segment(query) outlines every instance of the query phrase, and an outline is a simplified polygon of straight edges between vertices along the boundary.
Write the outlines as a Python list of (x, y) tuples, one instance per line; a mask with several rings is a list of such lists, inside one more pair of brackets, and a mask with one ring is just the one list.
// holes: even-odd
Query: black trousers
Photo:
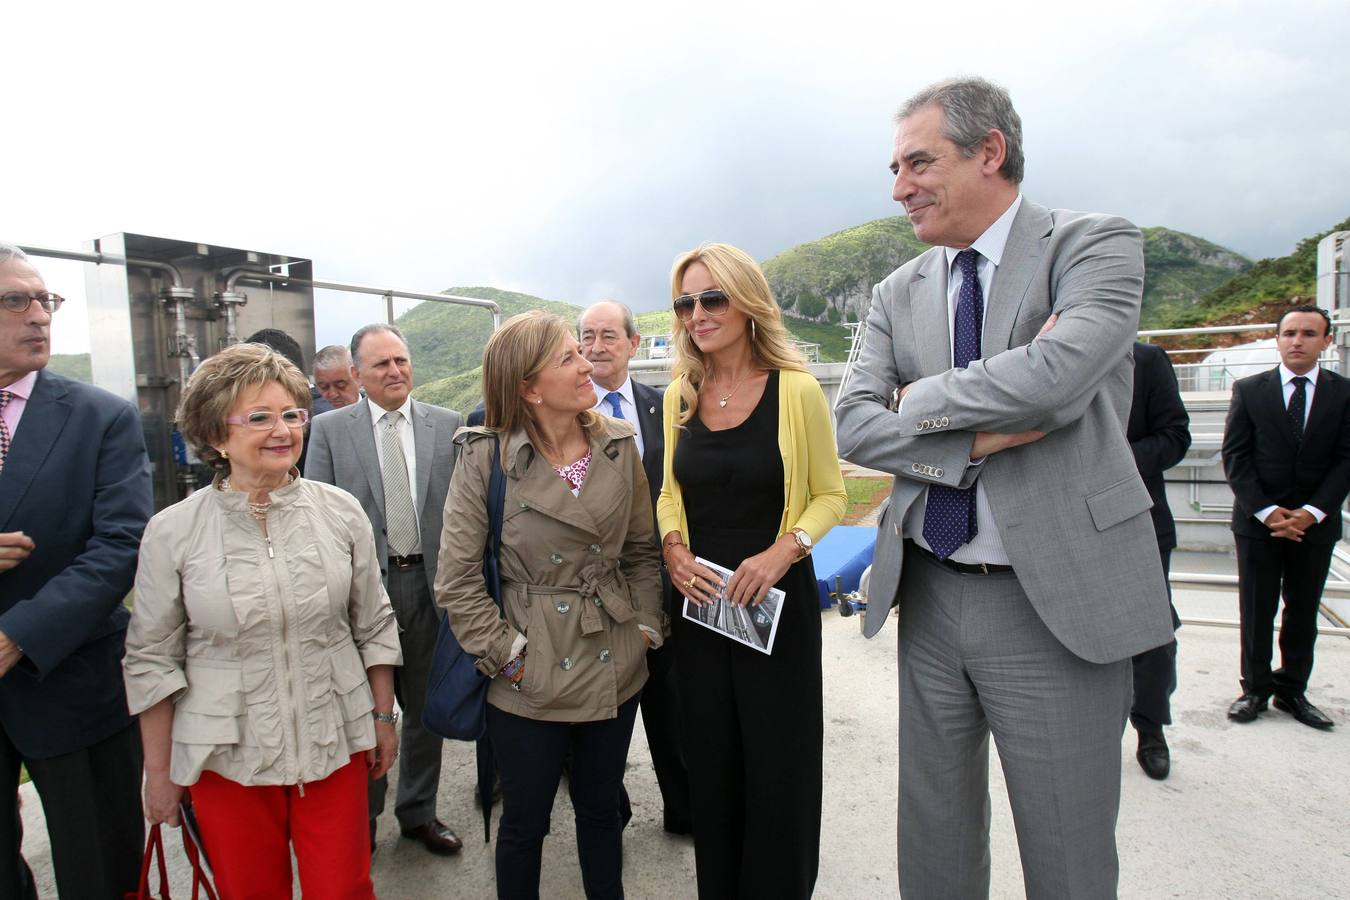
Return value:
[(647, 651), (649, 677), (642, 694), (641, 703), (642, 717), (653, 766), (663, 801), (663, 824), (666, 830), (682, 833), (691, 831), (692, 814), (690, 804), (689, 781), (680, 741), (678, 693), (674, 647), (668, 644), (659, 649)]
[(0, 897), (23, 897), (25, 865), (20, 856), (21, 830), (17, 807), (19, 767), (25, 764), (40, 796), (48, 830), (57, 889), (60, 897), (116, 900), (137, 888), (145, 839), (141, 800), (142, 750), (138, 725), (134, 721), (129, 727), (87, 748), (47, 759), (25, 759), (0, 728), (0, 791), (9, 807), (0, 811)]
[[(1163, 727), (1172, 724), (1170, 712), (1170, 697), (1177, 687), (1177, 641), (1173, 641), (1134, 656), (1132, 660), (1133, 680), (1133, 699), (1130, 715), (1130, 722), (1136, 730), (1143, 733), (1160, 733)], [(1170, 572), (1171, 549), (1160, 547), (1159, 551), (1165, 576)], [(1174, 629), (1180, 626), (1180, 620), (1173, 605), (1171, 611)], [(1170, 581), (1166, 587), (1171, 601)]]
[[(1242, 655), (1241, 659), (1242, 685), (1245, 692), (1264, 695), (1275, 694), (1287, 697), (1303, 696), (1313, 667), (1318, 611), (1334, 548), (1333, 544), (1298, 543), (1284, 539), (1235, 535), (1238, 567)], [(1271, 672), (1274, 615), (1282, 595), (1284, 603), (1280, 638), (1281, 668)]]
[(818, 872), (823, 783), (823, 691), (820, 614), (809, 569), (804, 567), (800, 590), (789, 590), (771, 657), (680, 617), (675, 621), (675, 647), (680, 675), (680, 700), (692, 801), (698, 894), (702, 900), (729, 898), (789, 900), (811, 897)]
[(564, 758), (570, 755), (569, 790), (575, 814), (577, 849), (586, 897), (592, 900), (622, 899), (622, 825), (619, 812), (620, 789), (639, 700), (638, 694), (620, 705), (615, 719), (578, 723), (540, 721), (511, 714), (487, 705), (487, 727), (501, 780), (503, 808), (497, 836), (496, 861), (497, 894), (501, 900), (535, 900), (538, 896), (543, 841), (550, 828), (551, 813), (560, 780)]

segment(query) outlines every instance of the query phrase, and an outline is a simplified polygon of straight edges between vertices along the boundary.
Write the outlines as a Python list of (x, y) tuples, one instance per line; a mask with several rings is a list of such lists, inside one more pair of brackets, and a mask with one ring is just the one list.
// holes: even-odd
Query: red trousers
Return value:
[(369, 773), (364, 754), (357, 753), (350, 762), (321, 781), (305, 784), (303, 797), (298, 786), (244, 786), (211, 772), (204, 772), (190, 792), (208, 858), (221, 900), (290, 900), (292, 894), (291, 846), (295, 852), (303, 897), (339, 900), (372, 900), (375, 896), (371, 879), (367, 802)]

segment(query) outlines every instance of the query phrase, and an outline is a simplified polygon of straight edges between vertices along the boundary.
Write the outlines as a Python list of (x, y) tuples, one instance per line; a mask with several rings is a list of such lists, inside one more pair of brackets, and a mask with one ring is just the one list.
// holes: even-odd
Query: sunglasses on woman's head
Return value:
[(673, 311), (683, 321), (689, 321), (693, 316), (696, 304), (701, 304), (704, 310), (708, 315), (719, 316), (725, 313), (731, 304), (729, 298), (722, 290), (715, 289), (693, 294), (681, 295), (673, 301)]

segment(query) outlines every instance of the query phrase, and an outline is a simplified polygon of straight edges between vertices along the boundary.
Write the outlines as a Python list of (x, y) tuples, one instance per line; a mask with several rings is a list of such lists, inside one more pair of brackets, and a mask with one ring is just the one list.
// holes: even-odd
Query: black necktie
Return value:
[(1296, 446), (1301, 446), (1306, 410), (1306, 386), (1309, 379), (1300, 375), (1291, 379), (1294, 389), (1287, 408), (1287, 413), (1290, 429)]

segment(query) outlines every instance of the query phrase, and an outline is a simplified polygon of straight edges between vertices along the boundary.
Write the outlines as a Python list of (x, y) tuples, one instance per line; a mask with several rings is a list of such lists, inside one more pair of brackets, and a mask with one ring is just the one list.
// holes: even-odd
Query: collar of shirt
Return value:
[[(381, 419), (387, 411), (373, 400), (367, 398), (367, 402), (370, 407), (372, 417), (373, 425), (378, 428)], [(403, 416), (402, 422), (411, 423), (411, 396), (409, 396), (398, 410)]]
[[(1290, 370), (1282, 362), (1278, 367), (1282, 386), (1288, 387), (1293, 378), (1297, 377), (1297, 374)], [(1309, 371), (1303, 375), (1309, 380), (1308, 388), (1316, 387), (1318, 372), (1320, 367), (1315, 366)]]
[(30, 397), (38, 375), (38, 370), (29, 372), (19, 379), (11, 384), (6, 386), (0, 386), (0, 390), (4, 390), (10, 392), (15, 397), (26, 401)]
[[(1022, 201), (1020, 192), (1004, 213), (990, 225), (988, 229), (969, 246), (979, 253), (981, 262), (987, 260), (995, 266), (999, 265), (1010, 233), (1013, 221)], [(963, 248), (944, 247), (949, 274), (956, 257)]]
[[(621, 397), (624, 406), (636, 412), (636, 404), (634, 399), (631, 376), (629, 376), (617, 390)], [(606, 398), (611, 391), (596, 383), (597, 402), (593, 408), (602, 412), (610, 412), (612, 408)]]

